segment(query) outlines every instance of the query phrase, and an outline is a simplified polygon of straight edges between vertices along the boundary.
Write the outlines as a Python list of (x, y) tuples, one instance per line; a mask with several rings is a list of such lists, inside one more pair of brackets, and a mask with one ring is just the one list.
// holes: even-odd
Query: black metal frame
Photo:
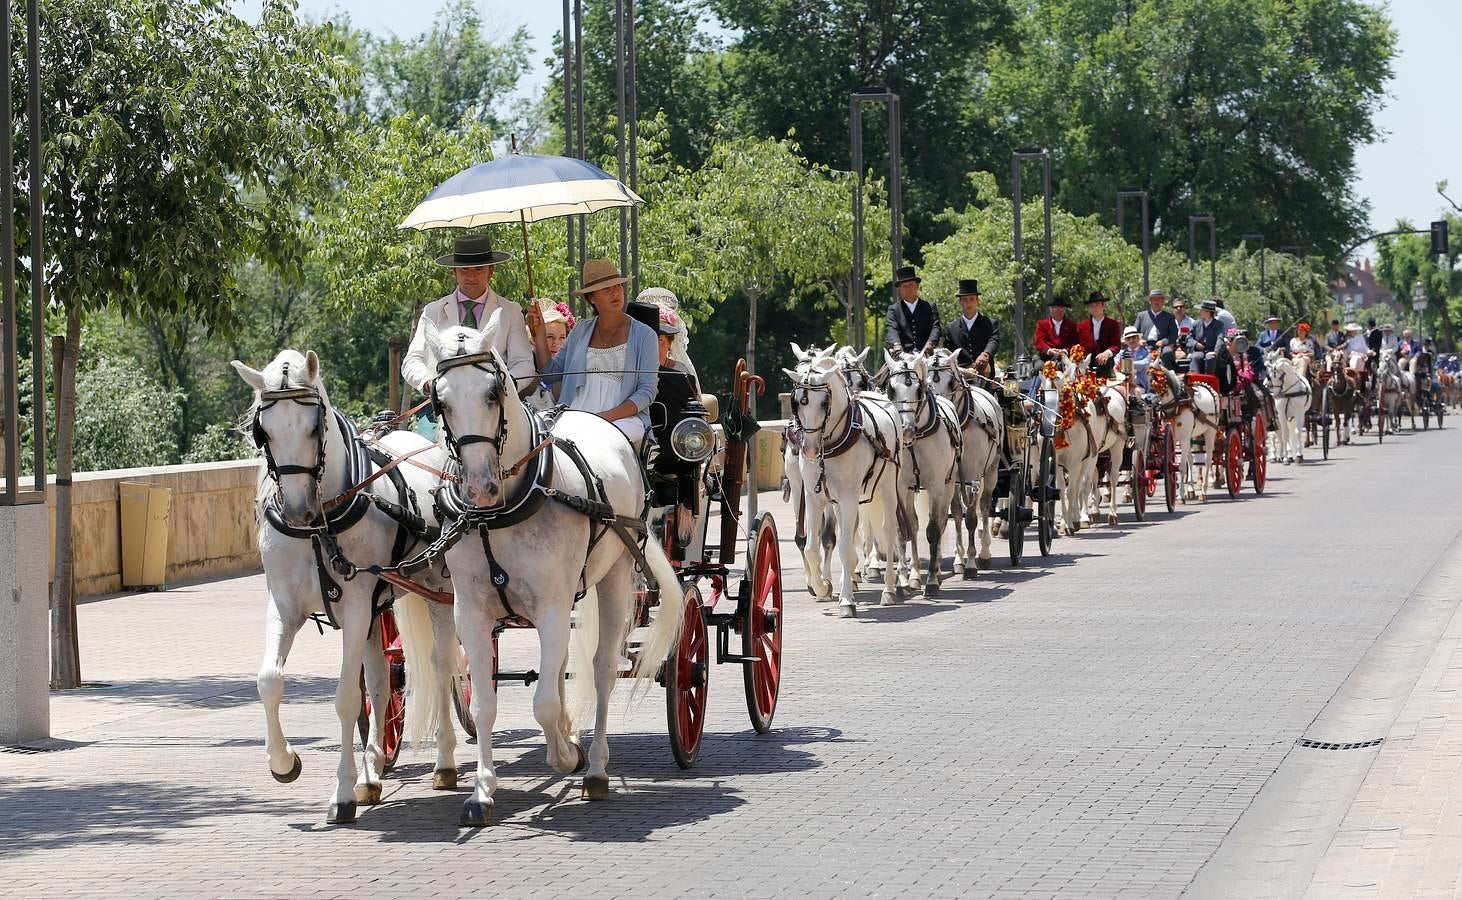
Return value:
[(1150, 199), (1147, 191), (1135, 189), (1118, 190), (1116, 206), (1116, 223), (1118, 231), (1125, 237), (1125, 200), (1140, 199), (1141, 219), (1141, 247), (1143, 267), (1143, 300), (1151, 292), (1150, 281)]
[[(29, 352), (32, 380), (32, 425), (34, 465), (29, 489), (22, 484), (20, 452), (19, 357), (15, 235), (15, 200), (14, 157), (13, 70), (8, 64), (0, 78), (0, 172), (8, 173), (0, 182), (0, 240), (5, 246), (0, 262), (0, 342), (3, 348), (3, 417), (0, 421), (4, 452), (4, 486), (0, 493), (0, 505), (12, 506), (44, 503), (46, 486), (45, 421), (46, 401), (44, 319), (46, 300), (42, 170), (41, 166), (42, 120), (40, 107), (39, 0), (28, 0), (26, 7), (26, 54), (29, 79), (25, 109), (28, 132), (28, 167), (30, 220), (31, 336)], [(0, 57), (12, 59), (13, 7), (8, 3), (0, 8)]]
[(1012, 153), (1013, 235), (1013, 258), (1017, 274), (1015, 281), (1015, 300), (1013, 313), (1014, 346), (1017, 378), (1023, 381), (1030, 377), (1029, 360), (1025, 352), (1024, 304), (1025, 298), (1023, 274), (1020, 270), (1023, 257), (1021, 162), (1039, 160), (1043, 165), (1042, 183), (1044, 208), (1045, 270), (1045, 299), (1048, 306), (1053, 299), (1052, 232), (1052, 166), (1050, 150), (1044, 149), (1021, 149)]
[(1196, 268), (1196, 229), (1198, 224), (1208, 224), (1210, 232), (1209, 248), (1210, 252), (1211, 284), (1211, 296), (1216, 298), (1218, 294), (1217, 289), (1217, 274), (1216, 270), (1217, 256), (1216, 221), (1213, 214), (1209, 213), (1189, 215), (1189, 262), (1190, 270)]
[(864, 274), (863, 199), (864, 177), (863, 154), (863, 104), (883, 101), (888, 107), (889, 149), (889, 202), (891, 222), (890, 248), (891, 258), (890, 272), (891, 278), (902, 263), (901, 105), (899, 96), (887, 88), (874, 86), (862, 88), (852, 93), (850, 101), (850, 119), (851, 167), (854, 173), (853, 206), (852, 308), (848, 324), (848, 343), (858, 352), (865, 347), (866, 317), (866, 279)]

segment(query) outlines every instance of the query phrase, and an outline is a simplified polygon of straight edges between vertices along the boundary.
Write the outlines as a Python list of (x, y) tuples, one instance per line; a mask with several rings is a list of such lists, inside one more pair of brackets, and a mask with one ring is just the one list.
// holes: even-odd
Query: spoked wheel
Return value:
[(1035, 489), (1037, 505), (1038, 544), (1042, 557), (1050, 555), (1056, 532), (1056, 497), (1055, 484), (1056, 474), (1054, 442), (1048, 437), (1042, 439), (1040, 461), (1038, 468), (1039, 482)]
[(757, 519), (754, 542), (749, 568), (753, 582), (746, 618), (740, 625), (743, 655), (757, 660), (743, 664), (744, 685), (750, 719), (755, 731), (763, 735), (770, 731), (778, 700), (782, 659), (782, 590), (779, 547), (774, 520), (769, 512), (762, 512)]
[(1006, 529), (1008, 537), (1009, 556), (1011, 567), (1021, 566), (1024, 542), (1025, 525), (1023, 513), (1024, 508), (1023, 503), (1027, 496), (1025, 464), (1017, 459), (1017, 465), (1011, 469), (1010, 473), (1006, 512)]
[(1241, 488), (1243, 476), (1243, 441), (1239, 427), (1230, 427), (1227, 432), (1227, 436), (1224, 449), (1225, 455), (1225, 485), (1230, 498), (1237, 498)]
[[(388, 678), (388, 690), (382, 741), (383, 764), (382, 774), (391, 771), (398, 759), (404, 732), (405, 712), (405, 683), (404, 654), (398, 629), (392, 612), (388, 609), (383, 611), (377, 621), (376, 631), (385, 653)], [(370, 727), (371, 703), (362, 674), (362, 710), (357, 722), (362, 745), (368, 744)]]
[(1378, 444), (1383, 444), (1386, 427), (1386, 421), (1387, 417), (1384, 410), (1378, 409), (1375, 423), (1377, 432)]
[(1164, 496), (1167, 511), (1171, 513), (1175, 511), (1177, 501), (1179, 481), (1175, 432), (1171, 423), (1166, 423), (1163, 428), (1163, 434), (1164, 458), (1161, 462), (1163, 466)]
[[(477, 735), (476, 725), (471, 714), (472, 682), (465, 650), (459, 647), (461, 654), (459, 672), (452, 678), (452, 697), (454, 709), (459, 723), (470, 739), (475, 739)], [(493, 673), (492, 688), (497, 691), (497, 682), (496, 678), (499, 656), (499, 632), (495, 630), (492, 636), (493, 660)]]
[(1327, 386), (1322, 392), (1321, 415), (1320, 422), (1323, 459), (1328, 460), (1331, 446), (1331, 391)]
[(1262, 495), (1264, 491), (1267, 477), (1267, 439), (1266, 424), (1263, 414), (1258, 414), (1255, 418), (1253, 425), (1253, 438), (1251, 468), (1251, 476), (1256, 494)]
[(1130, 476), (1130, 487), (1132, 491), (1134, 511), (1136, 521), (1141, 522), (1145, 520), (1146, 505), (1148, 496), (1147, 483), (1148, 479), (1146, 462), (1148, 458), (1141, 448), (1133, 447), (1132, 462)]
[(673, 652), (664, 664), (668, 728), (671, 750), (677, 764), (684, 769), (692, 768), (698, 756), (704, 728), (710, 661), (709, 645), (700, 592), (694, 584), (685, 584), (684, 589), (684, 621), (680, 638)]
[(1439, 430), (1443, 427), (1444, 410), (1446, 405), (1444, 401), (1443, 403), (1437, 405), (1435, 412), (1436, 412), (1436, 422)]

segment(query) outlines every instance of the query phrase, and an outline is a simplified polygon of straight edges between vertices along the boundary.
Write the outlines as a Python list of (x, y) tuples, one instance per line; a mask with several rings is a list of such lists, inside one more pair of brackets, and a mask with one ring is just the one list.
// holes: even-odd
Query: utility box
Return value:
[(119, 487), (120, 528), (122, 559), (122, 584), (124, 588), (160, 588), (166, 576), (171, 489), (143, 483), (120, 482)]

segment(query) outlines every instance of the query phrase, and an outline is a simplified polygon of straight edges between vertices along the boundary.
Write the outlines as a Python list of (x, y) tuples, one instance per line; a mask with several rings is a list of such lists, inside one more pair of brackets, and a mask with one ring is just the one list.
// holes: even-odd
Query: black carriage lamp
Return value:
[(672, 430), (669, 441), (672, 450), (679, 458), (688, 463), (697, 464), (705, 462), (715, 453), (715, 438), (713, 430), (707, 421), (708, 411), (698, 398), (693, 397), (685, 405), (685, 416)]

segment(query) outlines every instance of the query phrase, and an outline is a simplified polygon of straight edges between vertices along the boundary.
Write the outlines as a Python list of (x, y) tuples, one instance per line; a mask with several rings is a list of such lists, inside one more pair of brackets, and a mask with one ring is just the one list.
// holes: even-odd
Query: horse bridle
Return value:
[[(326, 461), (326, 433), (327, 427), (323, 398), (317, 389), (307, 386), (289, 387), (289, 362), (283, 364), (280, 389), (260, 390), (259, 403), (254, 412), (251, 428), (251, 436), (256, 447), (264, 453), (268, 475), (279, 486), (281, 476), (294, 475), (310, 475), (318, 498)], [(260, 418), (263, 411), (271, 408), (278, 402), (292, 402), (316, 408), (315, 424), (311, 432), (317, 442), (317, 459), (313, 465), (286, 464), (281, 466), (275, 463), (270, 446), (270, 440), (262, 425)]]
[[(906, 408), (911, 401), (914, 405), (912, 412), (914, 437), (921, 438), (933, 433), (938, 425), (938, 414), (933, 404), (929, 403), (929, 389), (924, 380), (917, 378), (913, 369), (907, 369), (902, 372), (905, 386), (914, 386), (916, 392), (914, 401), (894, 400), (894, 407), (901, 415), (908, 411)], [(925, 426), (919, 425), (919, 419), (926, 406), (930, 411), (929, 420)], [(889, 371), (887, 384), (893, 384), (896, 373)]]
[[(431, 403), (441, 425), (445, 444), (452, 460), (461, 467), (461, 447), (482, 443), (491, 446), (495, 453), (494, 467), (499, 481), (502, 477), (502, 453), (508, 429), (505, 405), (504, 386), (509, 377), (491, 351), (468, 354), (465, 350), (465, 335), (459, 335), (458, 354), (445, 358), (438, 363), (436, 376), (431, 384)], [(498, 425), (495, 437), (474, 433), (454, 434), (440, 400), (437, 388), (438, 382), (447, 371), (463, 367), (472, 367), (490, 376), (488, 395), (498, 403)]]

